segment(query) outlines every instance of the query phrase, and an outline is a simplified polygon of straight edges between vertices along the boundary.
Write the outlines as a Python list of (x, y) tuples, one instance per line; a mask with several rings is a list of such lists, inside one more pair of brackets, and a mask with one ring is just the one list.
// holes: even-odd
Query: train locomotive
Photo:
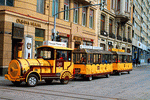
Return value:
[[(22, 82), (24, 81), (29, 86), (36, 86), (39, 80), (41, 80), (39, 81), (45, 80), (46, 83), (50, 83), (55, 79), (59, 79), (62, 84), (66, 84), (70, 81), (69, 80), (73, 78), (73, 71), (72, 54), (72, 49), (66, 47), (66, 43), (62, 43), (50, 41), (44, 41), (44, 45), (37, 48), (37, 59), (21, 59), (22, 51), (22, 43), (19, 44), (18, 51), (18, 59), (16, 59), (12, 60), (9, 64), (8, 70), (8, 74), (5, 75), (5, 79), (11, 80), (13, 84), (18, 85)], [(53, 44), (57, 44), (58, 45), (56, 45)], [(49, 43), (50, 45), (48, 45)]]

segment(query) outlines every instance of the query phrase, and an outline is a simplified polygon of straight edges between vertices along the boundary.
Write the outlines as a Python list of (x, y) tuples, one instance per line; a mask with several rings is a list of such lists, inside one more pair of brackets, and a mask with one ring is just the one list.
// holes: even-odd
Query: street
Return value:
[(95, 78), (91, 81), (78, 80), (74, 81), (70, 81), (67, 85), (63, 85), (58, 82), (60, 81), (55, 81), (51, 84), (47, 85), (44, 81), (39, 83), (36, 87), (27, 87), (24, 82), (18, 87), (14, 86), (10, 81), (4, 79), (4, 77), (0, 77), (0, 100), (20, 100), (18, 99), (27, 100), (48, 100), (46, 99), (53, 100), (68, 100), (87, 99), (106, 100), (138, 100), (136, 99), (149, 100), (150, 98), (150, 66), (144, 66), (146, 67), (141, 67), (133, 68), (133, 72), (132, 70), (130, 74), (128, 74), (124, 72), (121, 76), (115, 75), (111, 75), (110, 78), (105, 78), (105, 76), (97, 77)]

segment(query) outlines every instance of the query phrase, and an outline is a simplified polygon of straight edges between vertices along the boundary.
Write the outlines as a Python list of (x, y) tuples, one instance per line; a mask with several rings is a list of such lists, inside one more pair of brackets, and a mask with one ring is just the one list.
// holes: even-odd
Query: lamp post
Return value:
[(98, 4), (90, 5), (79, 7), (69, 9), (61, 11), (56, 13), (56, 0), (54, 0), (54, 16), (53, 14), (54, 18), (54, 28), (52, 29), (52, 33), (54, 33), (53, 40), (54, 41), (56, 41), (57, 34), (56, 33), (56, 17), (58, 13), (59, 15), (59, 13), (67, 11), (76, 9), (81, 8), (92, 6), (95, 6), (100, 5), (102, 11), (103, 9), (104, 11), (104, 2), (105, 1), (101, 0), (102, 3)]

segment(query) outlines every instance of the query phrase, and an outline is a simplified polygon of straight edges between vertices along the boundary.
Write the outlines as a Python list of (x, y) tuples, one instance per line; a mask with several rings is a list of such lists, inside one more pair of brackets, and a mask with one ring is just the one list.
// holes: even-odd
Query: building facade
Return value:
[(133, 5), (134, 6), (133, 13), (133, 40), (132, 45), (133, 45), (132, 49), (133, 49), (132, 53), (132, 57), (139, 60), (140, 63), (143, 64), (147, 63), (148, 58), (150, 58), (150, 0), (134, 0)]
[(104, 10), (99, 10), (98, 19), (99, 22), (97, 26), (98, 42), (98, 46), (105, 48), (103, 49), (106, 50), (111, 51), (112, 48), (121, 49), (125, 50), (125, 52), (131, 53), (132, 51), (132, 22), (133, 4), (132, 6), (133, 2), (132, 0), (104, 0), (105, 3)]
[[(1, 0), (0, 3), (0, 75), (4, 75), (7, 71), (8, 66), (10, 61), (13, 59), (17, 59), (17, 44), (18, 42), (22, 42), (24, 43), (23, 48), (23, 58), (35, 58), (36, 56), (36, 47), (42, 45), (43, 41), (50, 40), (51, 42), (52, 38), (52, 34), (53, 36), (52, 30), (54, 27), (54, 0), (24, 0), (26, 1), (20, 0)], [(96, 23), (97, 19), (96, 17), (97, 9), (96, 5), (91, 7), (81, 8), (67, 11), (57, 14), (56, 23), (56, 31), (58, 32), (59, 38), (56, 40), (62, 42), (66, 42), (68, 47), (75, 49), (78, 48), (82, 44), (87, 45), (91, 45), (95, 46), (97, 45), (96, 36)], [(56, 12), (58, 12), (69, 9), (84, 6), (93, 4), (97, 4), (97, 0), (80, 0), (82, 1), (76, 0), (56, 0)]]

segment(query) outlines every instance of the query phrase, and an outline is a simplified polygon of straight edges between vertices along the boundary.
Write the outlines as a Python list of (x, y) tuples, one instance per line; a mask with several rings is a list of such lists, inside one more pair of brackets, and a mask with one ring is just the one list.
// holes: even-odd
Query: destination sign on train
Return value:
[(103, 50), (103, 47), (90, 46), (82, 45), (80, 45), (80, 49), (96, 49)]
[(66, 47), (67, 47), (67, 44), (65, 42), (61, 42), (49, 41), (43, 41), (43, 45), (53, 46)]

